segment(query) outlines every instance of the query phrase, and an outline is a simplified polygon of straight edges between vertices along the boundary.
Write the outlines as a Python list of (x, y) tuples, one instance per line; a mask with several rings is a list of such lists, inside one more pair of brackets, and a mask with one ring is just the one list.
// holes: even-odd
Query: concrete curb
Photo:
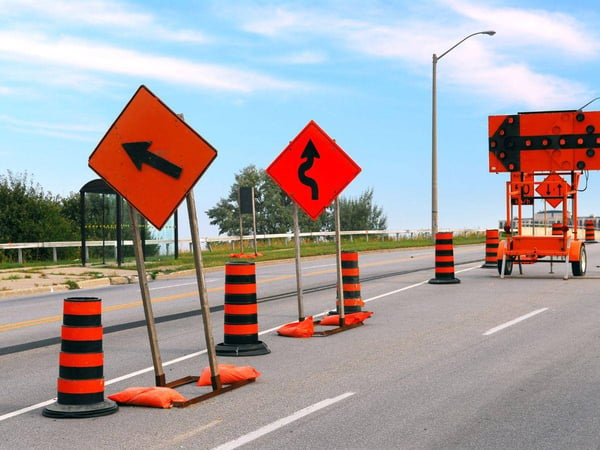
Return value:
[(0, 298), (24, 296), (25, 295), (30, 295), (44, 293), (48, 293), (68, 291), (69, 287), (65, 284), (59, 285), (41, 286), (39, 287), (22, 289), (12, 290), (8, 290), (0, 291)]

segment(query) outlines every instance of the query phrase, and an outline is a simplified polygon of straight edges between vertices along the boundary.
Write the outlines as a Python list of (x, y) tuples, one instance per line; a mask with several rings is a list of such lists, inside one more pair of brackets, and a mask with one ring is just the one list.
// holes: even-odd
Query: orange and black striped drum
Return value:
[(595, 243), (597, 242), (595, 238), (595, 229), (594, 220), (587, 220), (584, 222), (585, 232), (585, 242), (588, 243)]
[(497, 257), (499, 242), (499, 229), (487, 229), (486, 232), (485, 255), (485, 262), (482, 266), (482, 268), (497, 268)]
[(63, 306), (63, 325), (61, 329), (61, 351), (59, 357), (59, 376), (57, 382), (57, 402), (43, 409), (43, 416), (58, 418), (77, 418), (92, 417), (110, 414), (116, 411), (119, 407), (113, 401), (104, 399), (104, 385), (103, 368), (104, 364), (103, 343), (103, 330), (101, 322), (101, 300), (94, 297), (65, 298)]
[[(342, 284), (344, 300), (344, 313), (351, 313), (362, 312), (361, 307), (365, 305), (364, 301), (362, 300), (360, 279), (359, 274), (359, 270), (358, 253), (353, 251), (341, 251), (341, 264)], [(336, 303), (336, 309), (339, 314), (339, 298)]]
[(557, 236), (559, 236), (563, 234), (564, 232), (562, 223), (556, 223), (552, 224), (552, 235)]
[(441, 232), (436, 234), (435, 247), (435, 277), (429, 280), (429, 284), (453, 284), (460, 283), (459, 279), (455, 277), (454, 266), (453, 243), (453, 232)]
[(216, 354), (226, 356), (250, 356), (270, 353), (268, 347), (258, 339), (258, 315), (255, 262), (237, 261), (227, 263), (225, 267), (224, 331), (224, 342), (216, 346)]

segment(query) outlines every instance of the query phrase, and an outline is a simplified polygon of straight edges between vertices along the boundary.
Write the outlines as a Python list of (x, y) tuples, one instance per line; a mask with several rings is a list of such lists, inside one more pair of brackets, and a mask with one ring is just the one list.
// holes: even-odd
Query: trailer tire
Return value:
[[(513, 267), (513, 259), (509, 257), (507, 257), (505, 262), (505, 266), (504, 275), (511, 275)], [(502, 259), (498, 259), (497, 262), (498, 273), (502, 276)]]
[(574, 276), (584, 276), (586, 272), (587, 268), (587, 256), (585, 246), (583, 243), (580, 248), (579, 257), (579, 261), (572, 261), (572, 272)]

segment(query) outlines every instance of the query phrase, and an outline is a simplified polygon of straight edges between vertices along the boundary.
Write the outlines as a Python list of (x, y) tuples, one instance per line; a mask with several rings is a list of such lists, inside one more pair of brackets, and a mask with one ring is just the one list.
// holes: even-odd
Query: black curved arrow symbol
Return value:
[(138, 142), (123, 143), (122, 146), (127, 153), (138, 170), (142, 170), (142, 165), (146, 164), (154, 168), (175, 179), (179, 179), (182, 171), (182, 168), (159, 156), (153, 153), (148, 150), (152, 143), (151, 141), (142, 141)]
[(319, 196), (318, 191), (318, 185), (316, 181), (312, 178), (306, 176), (306, 172), (313, 166), (315, 158), (321, 158), (316, 148), (312, 142), (312, 140), (309, 140), (301, 156), (302, 159), (305, 158), (307, 159), (299, 166), (298, 171), (298, 178), (301, 183), (306, 185), (311, 188), (311, 196), (312, 200), (318, 200)]

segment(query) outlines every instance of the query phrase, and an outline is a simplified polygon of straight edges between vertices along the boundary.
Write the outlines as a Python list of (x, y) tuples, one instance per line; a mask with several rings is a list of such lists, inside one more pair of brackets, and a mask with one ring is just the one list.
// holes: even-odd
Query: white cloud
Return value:
[(227, 91), (250, 92), (258, 90), (282, 90), (303, 88), (299, 83), (287, 82), (253, 72), (233, 69), (220, 65), (198, 63), (176, 58), (149, 54), (111, 46), (98, 44), (78, 39), (66, 38), (53, 39), (40, 34), (34, 35), (30, 33), (0, 32), (0, 58), (7, 58), (39, 64), (51, 64), (79, 69), (155, 79), (164, 81)]
[(78, 26), (93, 26), (106, 29), (115, 29), (130, 34), (142, 31), (145, 39), (157, 39), (171, 41), (198, 43), (205, 43), (209, 39), (201, 32), (194, 30), (172, 30), (162, 26), (154, 15), (144, 12), (136, 11), (119, 2), (104, 0), (74, 1), (65, 0), (0, 0), (0, 15), (18, 17), (22, 20), (35, 20), (36, 14), (46, 23), (53, 20), (57, 23)]
[(15, 131), (27, 134), (31, 133), (82, 141), (95, 141), (97, 137), (98, 132), (102, 131), (101, 127), (97, 126), (70, 124), (58, 124), (37, 122), (18, 119), (5, 115), (0, 115), (0, 123)]
[(292, 54), (285, 57), (281, 59), (282, 62), (290, 64), (306, 65), (311, 64), (317, 64), (325, 62), (327, 59), (325, 52), (321, 51), (312, 51), (308, 50), (297, 53)]
[(308, 20), (313, 20), (312, 14), (306, 14), (291, 11), (282, 7), (278, 7), (274, 9), (269, 9), (268, 13), (264, 14), (265, 11), (253, 10), (258, 14), (250, 14), (242, 26), (244, 30), (257, 34), (268, 36), (278, 36), (284, 31), (302, 28), (302, 24), (309, 25)]
[(571, 56), (594, 57), (598, 52), (600, 45), (586, 29), (584, 25), (568, 14), (537, 9), (523, 9), (489, 6), (462, 0), (442, 0), (443, 3), (464, 17), (490, 28), (501, 31), (498, 37), (503, 40), (503, 44), (522, 47), (524, 44), (538, 48), (542, 45), (554, 51), (561, 51)]
[(383, 10), (379, 16), (369, 16), (358, 11), (351, 16), (343, 16), (321, 10), (284, 7), (257, 9), (238, 17), (244, 30), (270, 37), (291, 41), (295, 38), (305, 41), (326, 39), (329, 44), (368, 56), (401, 61), (421, 76), (430, 77), (432, 53), (440, 54), (454, 45), (463, 37), (479, 30), (496, 30), (496, 36), (475, 36), (462, 44), (440, 62), (441, 83), (452, 83), (456, 88), (481, 95), (500, 103), (536, 108), (573, 107), (573, 99), (586, 99), (591, 89), (579, 82), (553, 73), (546, 73), (547, 65), (536, 71), (536, 63), (544, 64), (559, 57), (577, 60), (595, 57), (600, 47), (600, 42), (573, 16), (563, 13), (552, 13), (547, 11), (489, 6), (463, 0), (440, 0), (422, 8), (432, 8), (430, 16), (420, 10), (418, 16), (397, 13), (398, 9)]

